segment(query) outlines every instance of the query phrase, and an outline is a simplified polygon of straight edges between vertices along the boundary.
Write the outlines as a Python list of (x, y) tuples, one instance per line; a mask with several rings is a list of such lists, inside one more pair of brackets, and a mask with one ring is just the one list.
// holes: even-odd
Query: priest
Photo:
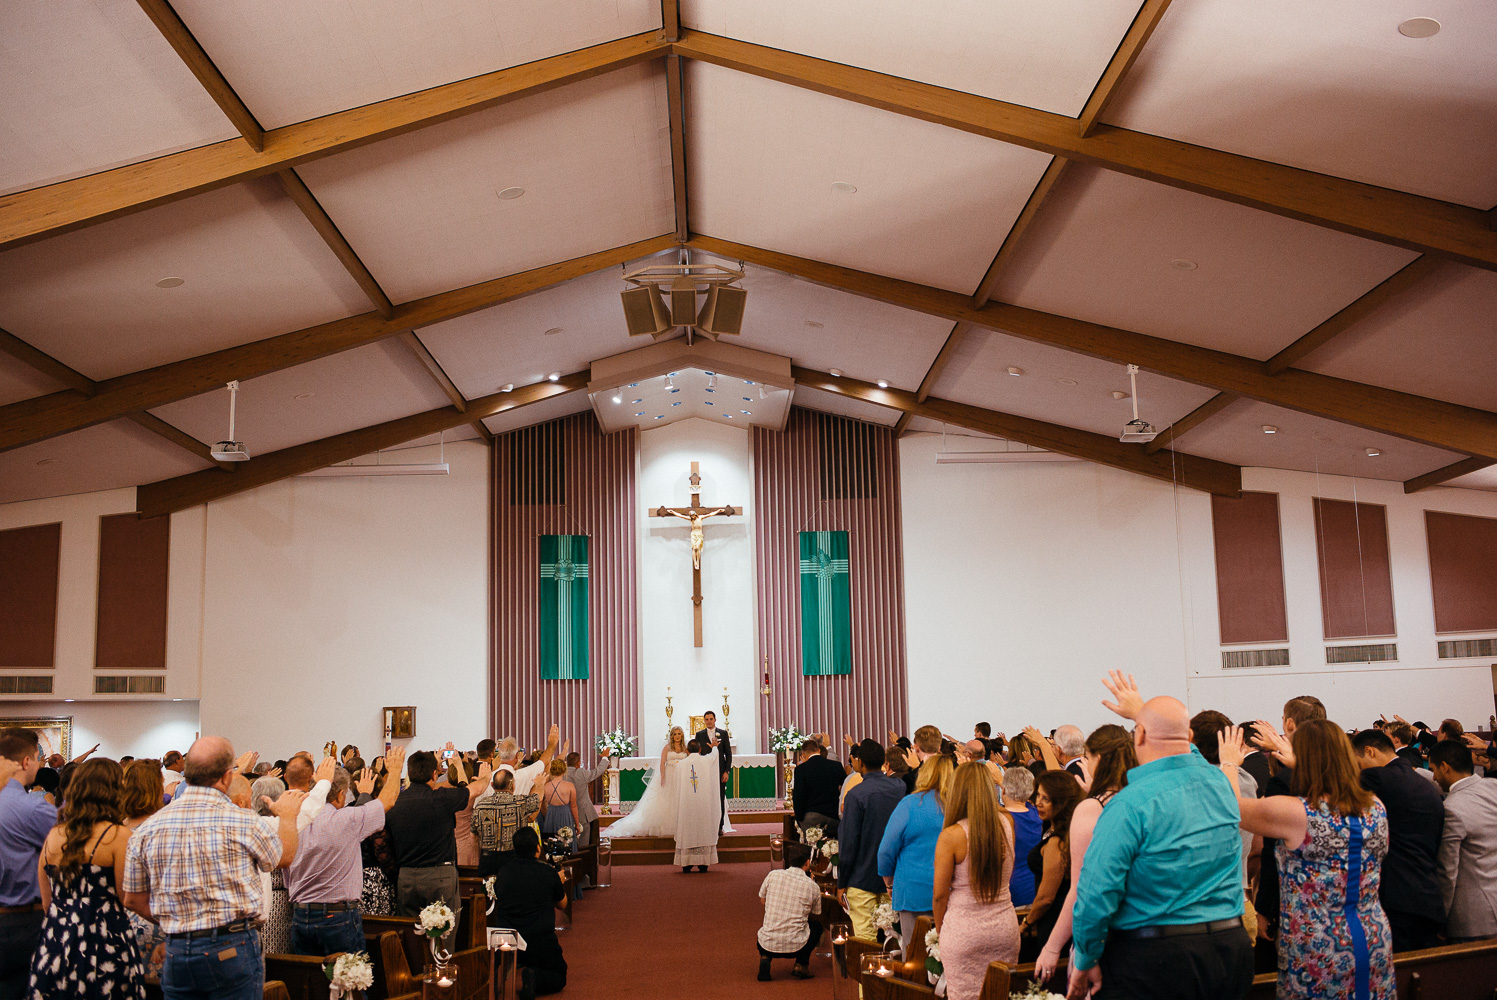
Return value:
[(693, 739), (687, 743), (688, 757), (674, 763), (670, 781), (677, 799), (677, 814), (674, 863), (680, 866), (684, 874), (693, 870), (707, 871), (709, 865), (718, 863), (717, 844), (720, 832), (719, 791), (718, 770), (710, 744)]

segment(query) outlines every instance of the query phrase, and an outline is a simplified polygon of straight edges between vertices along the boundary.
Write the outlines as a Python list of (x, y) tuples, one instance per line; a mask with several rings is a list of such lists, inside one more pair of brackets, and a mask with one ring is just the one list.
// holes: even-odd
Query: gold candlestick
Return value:
[(723, 730), (731, 735), (730, 721), (729, 719), (730, 707), (728, 702), (729, 698), (728, 688), (724, 687), (724, 700), (722, 705), (724, 718), (723, 719)]
[(668, 685), (667, 690), (667, 705), (665, 710), (667, 718), (667, 742), (669, 742), (672, 725), (673, 710), (672, 703), (672, 697), (669, 693), (671, 689)]

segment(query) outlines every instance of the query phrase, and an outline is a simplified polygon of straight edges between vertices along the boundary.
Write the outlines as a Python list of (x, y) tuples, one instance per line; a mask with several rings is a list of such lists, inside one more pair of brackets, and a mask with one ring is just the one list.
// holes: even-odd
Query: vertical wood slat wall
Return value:
[[(826, 732), (839, 741), (844, 733), (886, 742), (886, 730), (908, 732), (907, 662), (905, 640), (900, 490), (896, 440), (892, 430), (793, 408), (784, 432), (755, 427), (752, 433), (759, 657), (767, 656), (772, 696), (759, 699), (761, 751), (768, 750), (768, 729), (794, 724), (804, 731)], [(802, 676), (798, 539), (799, 531), (842, 530), (849, 532), (853, 662), (850, 676)], [(874, 498), (823, 499), (823, 493), (858, 492), (844, 480), (823, 491), (822, 441), (837, 449), (866, 447), (870, 434), (878, 494)], [(823, 435), (820, 421), (829, 422)]]
[[(550, 723), (559, 722), (562, 736), (589, 761), (595, 734), (618, 725), (636, 733), (638, 696), (636, 548), (636, 436), (633, 430), (603, 436), (591, 411), (497, 436), (492, 447), (493, 490), (491, 656), (491, 736), (516, 736), (525, 747), (542, 746)], [(589, 594), (589, 678), (585, 680), (541, 680), (539, 672), (538, 537), (544, 534), (582, 534), (590, 537)], [(512, 460), (519, 455), (523, 484), (552, 499), (564, 490), (564, 504), (511, 503)], [(529, 462), (539, 449), (554, 449), (559, 441), (564, 461)], [(553, 479), (546, 484), (533, 482), (537, 469)]]
[(1426, 510), (1425, 515), (1436, 633), (1446, 633), (1497, 630), (1497, 519)]
[(61, 523), (50, 523), (0, 531), (0, 667), (27, 668), (54, 668), (55, 661), (60, 555)]
[(100, 525), (99, 567), (95, 669), (166, 669), (169, 582), (170, 518), (166, 516), (142, 519), (131, 513), (101, 517)]
[(1244, 492), (1239, 499), (1211, 496), (1221, 644), (1286, 642), (1288, 635), (1278, 493)]
[(1396, 636), (1386, 509), (1380, 505), (1315, 497), (1314, 508), (1325, 639)]

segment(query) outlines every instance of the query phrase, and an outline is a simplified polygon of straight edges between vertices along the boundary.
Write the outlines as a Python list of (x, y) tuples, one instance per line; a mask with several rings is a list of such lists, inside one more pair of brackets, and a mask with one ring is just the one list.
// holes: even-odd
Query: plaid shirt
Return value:
[(279, 861), (283, 847), (279, 836), (253, 812), (237, 807), (222, 792), (210, 787), (187, 787), (178, 799), (143, 822), (128, 842), (123, 886), (125, 893), (149, 892), (151, 909), (166, 934), (212, 929), (242, 918), (261, 919), (261, 871), (271, 871)]
[(821, 893), (817, 883), (800, 868), (788, 868), (771, 871), (763, 881), (759, 894), (765, 905), (764, 921), (758, 933), (759, 944), (767, 951), (782, 954), (795, 953), (805, 946), (809, 935), (808, 916), (813, 913), (820, 913)]
[(494, 792), (474, 804), (471, 825), (480, 849), (492, 851), (509, 851), (513, 849), (513, 836), (523, 824), (523, 817), (539, 809), (539, 794), (531, 794), (518, 796), (508, 792)]

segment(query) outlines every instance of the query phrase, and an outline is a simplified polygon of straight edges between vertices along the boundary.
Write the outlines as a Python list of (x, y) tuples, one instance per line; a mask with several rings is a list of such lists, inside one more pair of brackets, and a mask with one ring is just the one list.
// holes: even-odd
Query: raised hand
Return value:
[(271, 771), (267, 772), (266, 776), (270, 777), (279, 778), (283, 775), (283, 769), (279, 768), (272, 768)]
[(314, 782), (325, 780), (331, 781), (334, 775), (337, 763), (333, 757), (329, 756), (324, 758), (315, 770), (313, 776)]
[(1297, 762), (1289, 741), (1277, 732), (1271, 724), (1263, 720), (1259, 720), (1255, 725), (1259, 735), (1254, 741), (1259, 747), (1272, 754), (1288, 767), (1293, 768)]
[(1134, 720), (1144, 704), (1133, 676), (1117, 670), (1110, 670), (1108, 676), (1101, 681), (1117, 702), (1110, 702), (1104, 699), (1101, 703), (1105, 708), (1126, 719)]
[(550, 728), (548, 734), (548, 746), (555, 748), (559, 742), (559, 724), (553, 723)]
[(894, 730), (890, 729), (888, 732), (888, 738), (891, 745), (897, 743), (900, 737)]
[(1245, 758), (1245, 749), (1243, 743), (1243, 736), (1241, 728), (1236, 726), (1230, 726), (1219, 733), (1219, 755), (1220, 763), (1224, 765), (1240, 766)]
[(258, 759), (258, 752), (253, 751), (249, 751), (239, 756), (235, 763), (234, 768), (239, 774), (246, 774), (253, 769)]
[(849, 734), (844, 734), (844, 742), (848, 747), (852, 747), (857, 745), (854, 741)]
[(1023, 727), (1022, 733), (1031, 743), (1037, 749), (1046, 742), (1046, 739), (1037, 728), (1032, 725)]
[(402, 746), (394, 746), (385, 756), (386, 772), (398, 780), (406, 755), (406, 748)]
[(1484, 750), (1487, 744), (1480, 736), (1472, 733), (1463, 733), (1463, 740), (1469, 748), (1477, 750)]

